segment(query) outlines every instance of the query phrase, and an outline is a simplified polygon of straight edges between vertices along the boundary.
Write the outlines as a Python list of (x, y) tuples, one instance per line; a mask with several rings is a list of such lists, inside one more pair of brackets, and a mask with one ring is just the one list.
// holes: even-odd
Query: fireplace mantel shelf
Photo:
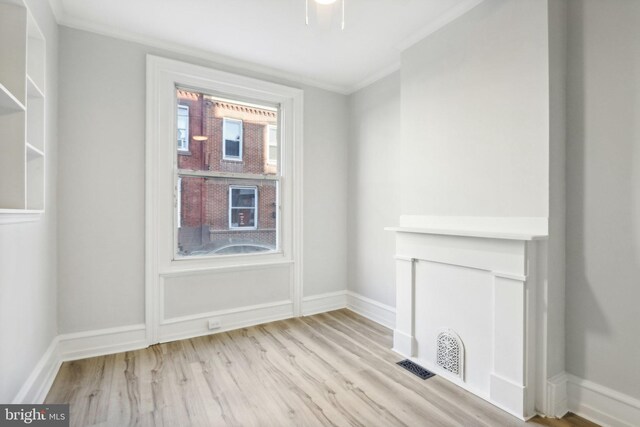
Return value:
[(429, 234), (455, 236), (484, 238), (495, 239), (518, 240), (522, 241), (545, 240), (549, 237), (545, 234), (541, 234), (521, 232), (484, 230), (462, 229), (427, 228), (418, 227), (386, 227), (384, 230), (402, 233), (408, 233)]

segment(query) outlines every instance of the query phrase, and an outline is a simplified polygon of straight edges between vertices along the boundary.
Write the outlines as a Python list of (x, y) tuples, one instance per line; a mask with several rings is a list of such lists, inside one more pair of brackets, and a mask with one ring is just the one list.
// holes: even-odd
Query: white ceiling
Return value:
[(340, 0), (333, 5), (319, 7), (314, 0), (309, 0), (310, 26), (305, 26), (305, 0), (50, 0), (59, 22), (64, 25), (175, 49), (185, 47), (192, 53), (205, 53), (222, 62), (238, 65), (256, 64), (252, 68), (345, 93), (351, 92), (398, 68), (401, 50), (456, 18), (483, 0), (345, 0), (346, 26), (344, 31), (340, 30)]

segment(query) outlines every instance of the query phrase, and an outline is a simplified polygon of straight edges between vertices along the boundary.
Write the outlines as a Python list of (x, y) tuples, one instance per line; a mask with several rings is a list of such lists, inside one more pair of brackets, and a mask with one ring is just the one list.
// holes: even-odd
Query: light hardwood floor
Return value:
[[(70, 403), (72, 426), (336, 426), (535, 426), (520, 421), (438, 376), (424, 381), (394, 364), (402, 358), (391, 351), (391, 331), (348, 310), (277, 322), (203, 337), (152, 346), (147, 349), (64, 363), (46, 399), (46, 403)], [(556, 424), (560, 426), (593, 424)]]

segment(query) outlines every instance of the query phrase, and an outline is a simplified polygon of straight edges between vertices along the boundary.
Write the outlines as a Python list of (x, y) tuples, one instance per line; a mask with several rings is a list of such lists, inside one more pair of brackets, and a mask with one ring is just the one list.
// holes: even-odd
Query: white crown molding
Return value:
[[(128, 31), (116, 29), (106, 25), (89, 22), (68, 16), (62, 11), (60, 17), (56, 15), (59, 25), (117, 39), (131, 42), (176, 53), (210, 61), (220, 65), (236, 68), (234, 72), (245, 70), (260, 74), (264, 77), (272, 77), (283, 80), (287, 83), (295, 83), (307, 85), (345, 95), (350, 94), (350, 87), (337, 85), (262, 65), (225, 56), (201, 49), (162, 40)], [(49, 0), (54, 2), (60, 0)]]
[[(144, 45), (211, 61), (218, 64), (250, 71), (296, 83), (312, 86), (344, 95), (350, 95), (399, 70), (401, 66), (399, 59), (371, 73), (364, 79), (352, 85), (339, 85), (266, 66), (225, 56), (208, 51), (162, 40), (128, 31), (119, 30), (109, 26), (85, 21), (67, 15), (62, 0), (49, 0), (50, 6), (59, 25), (71, 28)], [(400, 51), (404, 50), (458, 18), (484, 1), (485, 0), (467, 0), (451, 9), (400, 43), (396, 48)]]
[(450, 9), (442, 15), (407, 38), (396, 46), (400, 51), (404, 51), (416, 43), (437, 31), (466, 13), (477, 6), (485, 0), (467, 0)]
[(51, 9), (57, 22), (60, 23), (61, 20), (64, 16), (64, 10), (63, 1), (61, 0), (48, 0)]
[(354, 85), (350, 88), (347, 94), (349, 95), (367, 87), (372, 84), (376, 82), (401, 69), (401, 63), (399, 60), (387, 66), (380, 69)]

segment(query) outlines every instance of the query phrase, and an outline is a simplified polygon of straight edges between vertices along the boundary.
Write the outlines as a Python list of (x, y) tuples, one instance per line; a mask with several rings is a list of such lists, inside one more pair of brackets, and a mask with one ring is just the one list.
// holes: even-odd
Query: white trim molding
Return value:
[(593, 382), (568, 374), (567, 376), (568, 410), (603, 426), (618, 427), (635, 427), (640, 426), (640, 400)]
[(545, 407), (546, 412), (546, 416), (550, 417), (561, 418), (565, 416), (569, 410), (568, 408), (567, 385), (568, 378), (566, 372), (561, 372), (547, 380), (547, 402)]
[(105, 329), (58, 335), (53, 340), (13, 400), (13, 404), (24, 404), (31, 403), (38, 404), (44, 401), (63, 362), (111, 354), (139, 349), (147, 347), (145, 324), (139, 324)]
[(384, 326), (391, 329), (395, 329), (396, 311), (395, 307), (389, 306), (351, 291), (347, 291), (347, 302), (346, 307), (352, 311), (358, 314)]
[(343, 290), (343, 291), (332, 292), (305, 297), (302, 300), (302, 315), (305, 316), (337, 310), (347, 307), (347, 291)]
[[(262, 304), (215, 311), (165, 319), (161, 323), (162, 328), (159, 337), (159, 343), (168, 342), (182, 339), (186, 339), (253, 326), (274, 321), (288, 319), (294, 316), (293, 301), (287, 300)], [(220, 327), (215, 329), (209, 329), (209, 319), (214, 319), (219, 322)]]
[(43, 402), (57, 374), (62, 362), (59, 357), (58, 350), (59, 337), (55, 336), (45, 352), (38, 362), (12, 402), (14, 404), (27, 404), (34, 403), (38, 404)]
[[(275, 314), (256, 315), (262, 322), (300, 314), (302, 290), (303, 178), (303, 115), (304, 93), (301, 89), (147, 54), (147, 79), (145, 229), (146, 242), (145, 263), (145, 322), (147, 326), (147, 341), (149, 345), (164, 341), (170, 336), (175, 339), (209, 333), (201, 324), (189, 323), (179, 328), (173, 324), (168, 328), (163, 316), (164, 298), (162, 281), (165, 276), (181, 277), (209, 269), (222, 272), (226, 269), (237, 269), (239, 263), (248, 270), (258, 270), (269, 264), (289, 264), (291, 272), (289, 299), (293, 307), (291, 314), (288, 308)], [(281, 153), (279, 203), (279, 250), (261, 254), (181, 258), (176, 256), (176, 231), (172, 208), (175, 204), (173, 189), (177, 175), (174, 138), (175, 116), (175, 89), (178, 84), (212, 93), (220, 93), (246, 100), (253, 100), (279, 106)], [(248, 318), (239, 319), (237, 325), (245, 325), (252, 316), (247, 313)], [(197, 318), (189, 322), (201, 322)]]
[[(535, 396), (547, 394), (546, 377), (542, 380), (544, 372), (536, 371), (536, 319), (544, 314), (535, 305), (539, 282), (536, 274), (536, 239), (545, 237), (544, 229), (533, 233), (519, 228), (520, 223), (529, 224), (529, 218), (499, 220), (494, 218), (401, 216), (400, 227), (386, 228), (396, 232), (396, 322), (394, 332), (394, 351), (428, 365), (437, 365), (437, 354), (434, 347), (442, 329), (451, 327), (465, 342), (465, 348), (473, 349), (465, 358), (467, 375), (463, 381), (454, 381), (450, 374), (443, 376), (522, 420), (528, 419), (536, 414)], [(470, 280), (477, 288), (475, 296), (490, 304), (483, 310), (473, 310), (455, 294), (466, 290)], [(434, 306), (432, 295), (442, 291), (443, 295)], [(475, 342), (471, 348), (466, 346), (469, 341)], [(537, 394), (538, 383), (541, 391)]]
[[(55, 337), (13, 400), (13, 404), (28, 403), (43, 403), (63, 362), (136, 350), (148, 347), (146, 327), (143, 323), (104, 329), (64, 334)], [(161, 323), (164, 328), (159, 342), (165, 342), (218, 333), (294, 317), (294, 301), (286, 300), (268, 303), (165, 319)], [(347, 308), (384, 326), (393, 328), (396, 309), (350, 291), (344, 290), (311, 296), (303, 298), (302, 307), (303, 315), (309, 315)], [(209, 330), (208, 321), (213, 318), (217, 319), (221, 327)]]
[(30, 210), (8, 209), (0, 209), (0, 225), (5, 224), (10, 224), (31, 222), (35, 222), (40, 220), (42, 216), (44, 211), (38, 210)]
[(146, 334), (146, 328), (144, 324), (138, 324), (111, 328), (58, 335), (58, 352), (59, 356), (62, 361), (70, 361), (99, 356), (140, 349), (147, 347)]
[(418, 42), (424, 39), (468, 12), (483, 2), (485, 0), (467, 0), (454, 6), (435, 20), (426, 25), (421, 27), (421, 29), (410, 36), (396, 46), (398, 50), (403, 51), (409, 48)]

